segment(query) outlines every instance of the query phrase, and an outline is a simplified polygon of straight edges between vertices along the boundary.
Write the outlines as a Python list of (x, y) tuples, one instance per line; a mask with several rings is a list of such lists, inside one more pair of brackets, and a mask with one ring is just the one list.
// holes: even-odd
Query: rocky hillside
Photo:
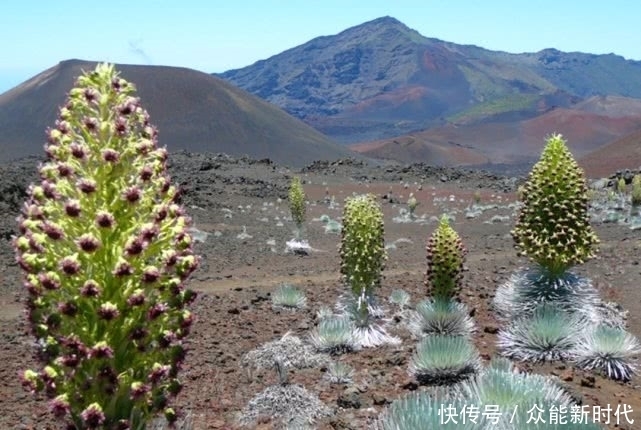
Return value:
[[(453, 166), (482, 166), (486, 168), (496, 165), (492, 170), (503, 170), (507, 166), (524, 165), (528, 170), (539, 156), (547, 136), (551, 133), (561, 133), (567, 140), (570, 148), (575, 156), (582, 157), (598, 150), (603, 164), (603, 157), (614, 156), (622, 151), (610, 152), (602, 150), (605, 145), (623, 136), (641, 129), (641, 100), (618, 97), (593, 97), (571, 108), (557, 108), (535, 117), (523, 120), (502, 121), (464, 124), (450, 124), (391, 138), (351, 145), (352, 149), (370, 157), (408, 162), (424, 160), (436, 165)], [(606, 163), (609, 169), (616, 170), (616, 164)], [(624, 154), (630, 155), (628, 150), (623, 150)]]
[[(152, 123), (158, 127), (160, 144), (173, 151), (182, 149), (194, 152), (221, 152), (241, 156), (246, 154), (254, 158), (269, 158), (283, 164), (302, 166), (315, 160), (344, 158), (353, 155), (348, 149), (333, 142), (326, 136), (275, 106), (216, 77), (190, 69), (173, 67), (116, 65), (122, 76), (135, 84), (143, 105), (149, 112)], [(67, 93), (83, 70), (92, 70), (95, 66), (94, 62), (69, 60), (52, 67), (0, 96), (0, 162), (30, 155), (44, 155), (45, 129), (54, 125), (59, 105), (63, 104)]]
[(348, 29), (336, 35), (320, 37), (242, 69), (226, 71), (220, 77), (280, 107), (337, 140), (346, 143), (376, 140), (448, 123), (465, 124), (482, 122), (523, 120), (542, 114), (556, 107), (570, 107), (588, 97), (596, 95), (609, 95), (641, 98), (641, 62), (626, 60), (620, 56), (562, 52), (550, 49), (535, 53), (515, 54), (491, 51), (475, 46), (459, 45), (423, 36), (394, 18), (384, 17)]

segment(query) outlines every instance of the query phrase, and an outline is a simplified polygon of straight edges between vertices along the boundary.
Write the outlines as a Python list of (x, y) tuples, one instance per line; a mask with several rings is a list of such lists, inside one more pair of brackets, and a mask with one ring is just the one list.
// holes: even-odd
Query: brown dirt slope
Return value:
[[(335, 159), (350, 156), (351, 152), (282, 110), (216, 77), (186, 68), (155, 66), (116, 65), (122, 76), (136, 85), (143, 105), (150, 113), (152, 122), (160, 131), (160, 143), (172, 150), (223, 152), (234, 155), (248, 155), (253, 158), (269, 158), (283, 164), (302, 165), (318, 159)], [(0, 162), (34, 154), (41, 154), (45, 138), (45, 129), (54, 124), (58, 107), (63, 103), (77, 76), (84, 70), (92, 70), (97, 63), (70, 59), (52, 67), (0, 96)]]
[[(417, 162), (421, 161), (448, 166), (468, 166), (487, 162), (512, 164), (527, 163), (536, 159), (543, 147), (546, 136), (552, 133), (561, 133), (568, 141), (568, 145), (577, 158), (596, 150), (614, 140), (641, 129), (641, 114), (623, 116), (594, 113), (585, 110), (558, 108), (534, 118), (515, 122), (488, 123), (459, 125), (450, 124), (399, 137), (352, 145), (353, 150), (372, 157)], [(617, 162), (610, 162), (608, 168), (616, 170)], [(622, 112), (617, 108), (612, 106), (607, 109), (613, 112)]]
[(594, 178), (609, 176), (613, 171), (621, 169), (637, 169), (641, 164), (641, 130), (640, 130), (616, 140), (594, 151), (579, 159), (579, 163), (584, 169), (587, 175)]

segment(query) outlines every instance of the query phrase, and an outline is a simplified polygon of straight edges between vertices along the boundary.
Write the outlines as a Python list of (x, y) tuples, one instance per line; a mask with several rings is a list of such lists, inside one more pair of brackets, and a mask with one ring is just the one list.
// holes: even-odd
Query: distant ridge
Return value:
[[(598, 55), (576, 52), (562, 52), (552, 48), (532, 53), (515, 54), (489, 50), (473, 45), (462, 45), (424, 36), (392, 17), (381, 17), (347, 29), (335, 35), (322, 36), (246, 67), (227, 71), (218, 76), (277, 105), (341, 143), (373, 144), (395, 159), (431, 162), (435, 160), (448, 161), (453, 149), (468, 161), (478, 158), (467, 149), (438, 147), (438, 141), (425, 141), (429, 148), (418, 148), (408, 145), (382, 148), (381, 141), (414, 136), (445, 128), (465, 127), (471, 130), (478, 124), (481, 130), (490, 123), (510, 130), (522, 123), (558, 109), (576, 110), (608, 118), (638, 115), (641, 102), (641, 61), (633, 61), (614, 54)], [(579, 147), (590, 151), (595, 143), (605, 144), (604, 137), (618, 138), (630, 132), (629, 128), (616, 129), (608, 125), (584, 129), (585, 141), (574, 141)], [(495, 140), (476, 139), (473, 149), (491, 157)], [(518, 140), (512, 140), (508, 148), (517, 159), (524, 150)], [(470, 142), (456, 142), (465, 146)], [(558, 131), (550, 128), (546, 133)]]
[[(301, 166), (320, 159), (337, 159), (354, 155), (348, 149), (333, 142), (324, 135), (278, 108), (214, 76), (186, 68), (158, 66), (125, 65), (117, 64), (116, 68), (124, 78), (135, 84), (143, 106), (149, 111), (152, 123), (159, 128), (159, 144), (167, 146), (170, 151), (183, 149), (194, 152), (222, 152), (238, 156), (247, 155), (253, 158), (269, 158), (281, 164)], [(97, 62), (78, 60), (67, 60), (35, 76), (0, 96), (0, 162), (30, 155), (44, 155), (45, 128), (53, 126), (59, 107), (83, 70), (92, 70)]]

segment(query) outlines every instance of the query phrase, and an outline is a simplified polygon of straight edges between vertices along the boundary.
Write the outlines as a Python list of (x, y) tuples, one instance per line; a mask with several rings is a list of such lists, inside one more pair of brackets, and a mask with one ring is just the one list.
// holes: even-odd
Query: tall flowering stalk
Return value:
[(341, 272), (347, 285), (351, 288), (352, 295), (359, 300), (357, 308), (358, 322), (364, 325), (368, 324), (369, 309), (368, 305), (372, 303), (374, 290), (380, 286), (382, 273), (387, 256), (384, 245), (384, 225), (382, 212), (373, 195), (367, 194), (346, 199), (344, 210), (342, 236), (340, 247), (341, 267)]
[(430, 237), (427, 242), (426, 248), (427, 254), (427, 262), (426, 285), (429, 293), (436, 299), (448, 300), (460, 293), (462, 278), (463, 265), (467, 251), (462, 242), (458, 234), (450, 225), (447, 216), (443, 215), (440, 220), (437, 228)]
[(169, 407), (169, 400), (182, 389), (177, 375), (186, 354), (181, 340), (188, 334), (193, 318), (187, 307), (196, 294), (185, 288), (185, 281), (197, 266), (197, 258), (192, 251), (192, 239), (186, 229), (189, 222), (177, 200), (177, 192), (166, 172), (167, 150), (157, 147), (157, 131), (149, 122), (149, 116), (134, 96), (135, 86), (120, 77), (112, 65), (101, 64), (79, 77), (48, 136), (45, 150), (49, 158), (40, 168), (41, 184), (32, 185), (18, 221), (20, 234), (14, 241), (18, 263), (25, 273), (28, 315), (33, 334), (39, 340), (42, 369), (24, 371), (23, 383), (29, 390), (45, 392), (55, 415), (67, 421), (69, 428), (143, 429), (156, 413), (163, 412), (169, 421), (176, 420), (176, 412)]
[(373, 194), (365, 194), (346, 199), (343, 215), (343, 226), (340, 248), (341, 267), (340, 271), (346, 284), (350, 288), (349, 292), (341, 297), (338, 307), (354, 324), (353, 337), (357, 347), (374, 347), (384, 344), (400, 344), (400, 339), (389, 335), (383, 326), (374, 320), (378, 319), (382, 321), (384, 314), (383, 308), (377, 305), (374, 292), (381, 285), (382, 271), (387, 257), (384, 245), (384, 224), (382, 211)]
[(290, 186), (288, 196), (290, 211), (296, 227), (296, 238), (301, 239), (306, 212), (305, 199), (305, 194), (299, 177), (293, 177)]
[(525, 185), (523, 195), (524, 204), (515, 227), (512, 232), (512, 236), (520, 253), (529, 257), (552, 278), (561, 277), (572, 266), (583, 263), (594, 256), (598, 240), (589, 223), (587, 187), (583, 172), (574, 159), (561, 135), (553, 135), (548, 138), (540, 160), (535, 164)]

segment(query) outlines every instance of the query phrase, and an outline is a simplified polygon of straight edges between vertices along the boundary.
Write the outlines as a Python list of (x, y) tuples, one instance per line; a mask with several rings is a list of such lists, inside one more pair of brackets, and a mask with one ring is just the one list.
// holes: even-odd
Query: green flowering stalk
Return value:
[(400, 344), (400, 339), (388, 334), (383, 326), (377, 324), (372, 320), (384, 317), (384, 309), (377, 305), (373, 292), (380, 286), (382, 273), (387, 255), (385, 250), (384, 239), (384, 227), (382, 211), (373, 194), (365, 194), (346, 199), (343, 216), (342, 240), (340, 245), (341, 271), (345, 282), (350, 288), (349, 293), (342, 296), (337, 307), (355, 322), (354, 335), (359, 347), (373, 347), (385, 344)]
[(414, 217), (415, 219), (415, 211), (419, 203), (415, 196), (411, 192), (407, 202), (407, 204), (409, 213), (409, 217), (413, 219)]
[(143, 429), (156, 413), (163, 412), (169, 421), (176, 421), (176, 412), (168, 406), (170, 399), (182, 389), (177, 375), (186, 354), (181, 340), (188, 334), (193, 317), (186, 306), (195, 299), (195, 293), (185, 288), (185, 281), (198, 265), (192, 250), (192, 238), (187, 232), (189, 220), (177, 202), (178, 191), (171, 183), (166, 171), (167, 150), (157, 147), (157, 131), (149, 122), (149, 116), (134, 96), (135, 86), (120, 77), (112, 65), (101, 64), (79, 77), (59, 115), (54, 128), (49, 130), (45, 150), (49, 159), (40, 167), (41, 183), (30, 187), (19, 221), (20, 236), (15, 239), (17, 261), (25, 273), (29, 322), (42, 347), (40, 358), (44, 365), (41, 371), (26, 370), (23, 376), (24, 386), (33, 391), (44, 391), (54, 414), (68, 422), (70, 428)]
[(633, 207), (637, 207), (641, 206), (641, 174), (638, 174), (633, 177), (632, 183), (631, 198), (631, 203)]
[(523, 191), (523, 206), (512, 235), (518, 250), (532, 259), (553, 278), (563, 275), (570, 267), (584, 262), (594, 256), (594, 248), (598, 240), (589, 223), (587, 187), (583, 172), (570, 153), (561, 135), (553, 135), (548, 138), (540, 159), (533, 168)]
[(428, 291), (435, 299), (451, 299), (459, 293), (461, 288), (463, 263), (467, 252), (457, 232), (450, 226), (448, 218), (444, 214), (441, 218), (438, 226), (429, 239), (426, 246), (427, 254), (427, 266), (428, 266), (425, 283)]
[(341, 272), (346, 282), (350, 286), (353, 297), (362, 298), (366, 302), (360, 301), (358, 307), (363, 321), (367, 320), (368, 310), (367, 304), (371, 302), (374, 289), (380, 286), (382, 273), (386, 256), (384, 241), (384, 231), (383, 214), (373, 195), (367, 194), (346, 199), (343, 217), (342, 239), (340, 246)]
[(294, 222), (296, 226), (296, 233), (298, 240), (302, 232), (303, 224), (305, 220), (306, 211), (305, 200), (305, 194), (300, 179), (297, 177), (292, 177), (288, 195), (290, 211)]

